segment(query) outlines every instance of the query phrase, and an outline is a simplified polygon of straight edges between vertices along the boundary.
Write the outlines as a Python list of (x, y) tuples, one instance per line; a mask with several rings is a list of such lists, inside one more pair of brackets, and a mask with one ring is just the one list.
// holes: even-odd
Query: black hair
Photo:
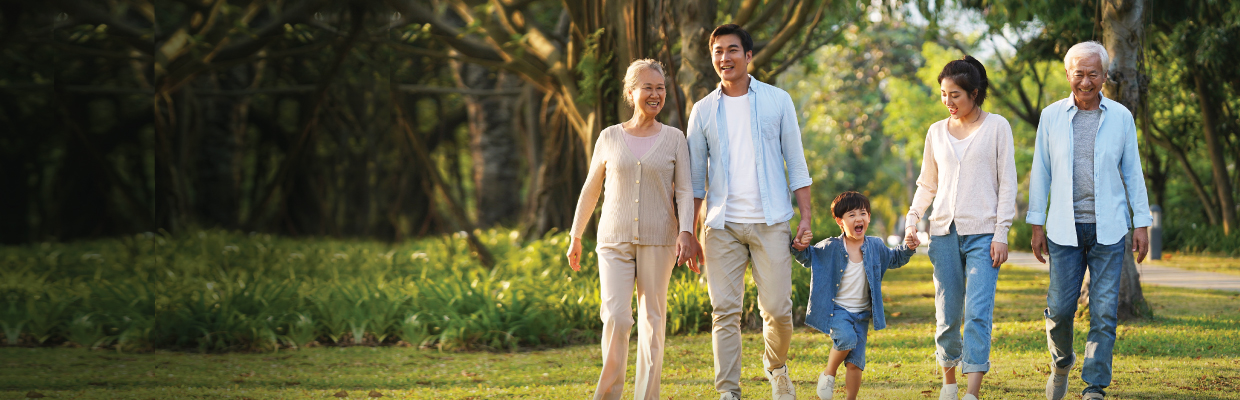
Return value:
[(864, 209), (868, 214), (870, 211), (870, 203), (867, 197), (860, 193), (855, 191), (847, 191), (838, 195), (832, 202), (831, 208), (833, 215), (837, 218), (842, 218), (847, 212), (859, 209)]
[(713, 31), (709, 37), (708, 44), (712, 45), (718, 37), (729, 35), (736, 35), (740, 40), (744, 52), (751, 52), (753, 48), (753, 41), (749, 33), (743, 29), (740, 25), (734, 24), (725, 24), (719, 26)]
[(962, 59), (949, 62), (937, 77), (940, 84), (944, 78), (950, 78), (953, 82), (964, 90), (969, 97), (973, 98), (974, 103), (980, 107), (985, 101), (989, 84), (985, 68), (978, 60), (966, 54)]

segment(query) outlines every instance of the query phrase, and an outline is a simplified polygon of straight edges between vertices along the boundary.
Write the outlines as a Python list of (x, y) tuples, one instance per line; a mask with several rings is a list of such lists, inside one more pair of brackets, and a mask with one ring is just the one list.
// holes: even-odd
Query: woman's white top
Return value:
[(952, 146), (954, 150), (955, 155), (958, 161), (962, 159), (966, 151), (973, 139), (977, 135), (972, 134), (964, 139), (958, 139), (953, 136), (949, 134), (948, 136)]

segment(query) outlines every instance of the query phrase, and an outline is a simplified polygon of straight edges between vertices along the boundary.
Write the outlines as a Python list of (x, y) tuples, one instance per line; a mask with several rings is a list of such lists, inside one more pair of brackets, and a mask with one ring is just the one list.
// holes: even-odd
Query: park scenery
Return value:
[[(905, 0), (112, 0), (51, 0), (0, 4), (0, 354), (0, 398), (102, 399), (284, 399), (329, 398), (489, 399), (719, 399), (742, 389), (744, 398), (807, 399), (1240, 399), (1240, 78), (1240, 2), (1116, 0), (979, 1)], [(943, 247), (978, 233), (985, 265), (1003, 260), (982, 305), (993, 305), (987, 371), (978, 373), (966, 327), (964, 365), (945, 373), (936, 325), (944, 321)], [(1076, 360), (1059, 395), (1049, 393), (1060, 368), (1051, 357), (1048, 290), (1062, 284), (1070, 225), (1097, 227), (1095, 249), (1115, 248), (1111, 292), (1089, 275), (1067, 317)], [(1001, 189), (936, 182), (954, 201), (931, 201), (938, 158), (932, 135), (956, 133), (998, 130), (994, 164), (976, 164), (961, 147), (948, 164)], [(864, 375), (839, 346), (839, 331), (811, 327), (829, 311), (865, 314)], [(1074, 189), (1081, 139), (1054, 127), (1092, 125), (1063, 115), (1095, 115), (1094, 189)], [(1099, 346), (1090, 332), (1100, 314), (1117, 319), (1107, 382), (1097, 379)], [(728, 378), (721, 331), (738, 326), (739, 378)], [(719, 237), (735, 237), (747, 256), (725, 263)], [(1123, 208), (1081, 214), (1075, 190), (1089, 190), (1089, 202)], [(916, 255), (877, 267), (879, 246)], [(740, 284), (729, 299), (719, 274), (729, 264)], [(823, 295), (830, 283), (868, 289)], [(850, 190), (866, 202), (833, 208)], [(774, 334), (787, 319), (792, 334), (781, 346)], [(855, 294), (865, 300), (864, 312), (843, 306)], [(729, 134), (736, 121), (750, 122), (749, 134)], [(736, 234), (744, 228), (766, 232), (761, 240)], [(750, 111), (727, 102), (744, 95)], [(757, 170), (754, 184), (734, 177)]]

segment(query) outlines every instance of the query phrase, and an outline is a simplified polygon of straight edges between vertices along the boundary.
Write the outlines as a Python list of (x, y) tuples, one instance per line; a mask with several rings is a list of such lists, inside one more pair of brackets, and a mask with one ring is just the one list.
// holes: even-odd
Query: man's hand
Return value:
[(683, 260), (688, 268), (696, 273), (701, 273), (698, 265), (701, 252), (701, 247), (691, 233), (686, 231), (681, 231), (678, 236), (676, 246), (676, 258), (675, 265), (679, 265)]
[(813, 238), (813, 233), (807, 230), (801, 236), (795, 237), (792, 246), (798, 250), (804, 250), (808, 248)]
[(571, 241), (569, 248), (566, 254), (571, 268), (575, 271), (580, 271), (580, 258), (582, 251), (582, 247), (580, 243), (580, 239), (573, 237)]
[[(807, 217), (802, 218), (798, 225), (797, 231), (794, 237), (794, 244), (798, 241), (804, 236), (808, 233), (812, 240), (811, 224), (809, 219), (807, 215)], [(806, 246), (808, 246), (808, 240), (805, 241)]]
[(1008, 245), (1004, 243), (991, 242), (990, 254), (992, 261), (992, 266), (995, 268), (999, 268), (1008, 258)]
[(914, 250), (920, 245), (920, 241), (917, 235), (918, 232), (916, 226), (907, 226), (906, 229), (905, 241), (904, 242), (907, 247)]
[(1142, 263), (1147, 255), (1149, 248), (1149, 244), (1148, 227), (1142, 227), (1134, 229), (1133, 242), (1134, 247), (1132, 251), (1137, 252), (1137, 263)]
[(1036, 259), (1040, 262), (1045, 264), (1046, 262), (1042, 254), (1045, 252), (1049, 255), (1047, 248), (1047, 239), (1042, 225), (1032, 225), (1032, 230), (1031, 247)]

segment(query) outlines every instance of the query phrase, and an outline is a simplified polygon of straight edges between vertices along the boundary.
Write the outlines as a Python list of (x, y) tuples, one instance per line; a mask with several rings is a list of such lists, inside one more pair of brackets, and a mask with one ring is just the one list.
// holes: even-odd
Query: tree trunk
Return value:
[(680, 16), (681, 61), (676, 78), (685, 99), (682, 112), (686, 127), (693, 104), (714, 89), (718, 80), (712, 64), (708, 42), (710, 33), (715, 27), (715, 19), (718, 3), (713, 1), (682, 1), (675, 4), (675, 14)]
[[(1122, 104), (1134, 115), (1141, 115), (1138, 108), (1141, 103), (1140, 99), (1144, 91), (1144, 78), (1139, 69), (1142, 54), (1143, 24), (1144, 4), (1142, 0), (1106, 0), (1102, 8), (1103, 42), (1110, 57), (1109, 76), (1104, 88), (1108, 97)], [(1121, 275), (1118, 316), (1123, 320), (1145, 316), (1149, 310), (1140, 287), (1139, 276), (1131, 251), (1131, 231), (1125, 238), (1125, 255)], [(1082, 288), (1082, 300), (1088, 302), (1088, 278)]]
[(1202, 116), (1202, 125), (1206, 143), (1206, 147), (1210, 157), (1214, 181), (1218, 197), (1225, 236), (1229, 236), (1236, 227), (1236, 218), (1235, 203), (1232, 193), (1232, 189), (1227, 168), (1227, 162), (1223, 153), (1223, 145), (1220, 141), (1217, 130), (1214, 102), (1202, 76), (1204, 69), (1199, 69), (1197, 74), (1193, 74), (1197, 96)]
[[(484, 227), (514, 222), (523, 206), (519, 193), (522, 185), (518, 143), (515, 128), (515, 97), (507, 95), (470, 95), (464, 97), (468, 114), (468, 124), (471, 138), (470, 147), (472, 157), (478, 227)], [(519, 78), (504, 70), (495, 71), (472, 63), (457, 63), (454, 69), (458, 83), (466, 88), (483, 90), (516, 89), (520, 86)]]

